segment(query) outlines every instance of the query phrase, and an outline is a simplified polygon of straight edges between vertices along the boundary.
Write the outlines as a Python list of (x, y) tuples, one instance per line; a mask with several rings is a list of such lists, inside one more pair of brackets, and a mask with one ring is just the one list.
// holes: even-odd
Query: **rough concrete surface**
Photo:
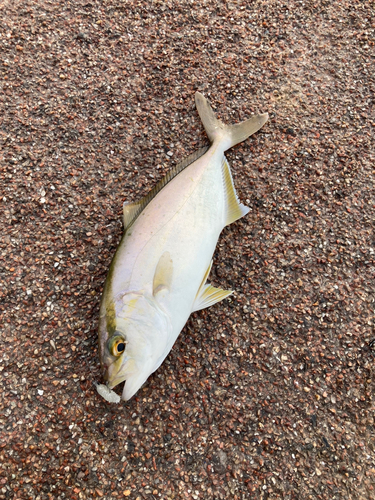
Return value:
[[(254, 1), (13, 0), (0, 3), (0, 205), (0, 499), (232, 499), (375, 499), (374, 412), (374, 207), (374, 42), (375, 22), (373, 2), (356, 0)], [(210, 283), (236, 292), (232, 298), (192, 315), (165, 362), (130, 402), (110, 405), (96, 393), (94, 382), (102, 382), (97, 351), (98, 305), (109, 264), (120, 238), (122, 203), (144, 196), (171, 167), (208, 141), (194, 106), (194, 91), (204, 92), (223, 121), (236, 123), (258, 112), (269, 112), (270, 120), (256, 135), (227, 153), (240, 199), (252, 209), (247, 216), (224, 230), (215, 253)]]

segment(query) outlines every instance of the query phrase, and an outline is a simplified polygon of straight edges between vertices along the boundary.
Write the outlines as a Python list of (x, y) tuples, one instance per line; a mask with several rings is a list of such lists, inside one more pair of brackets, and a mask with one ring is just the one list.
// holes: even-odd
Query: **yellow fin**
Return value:
[(163, 290), (169, 291), (171, 285), (173, 273), (173, 262), (171, 258), (170, 254), (167, 250), (161, 256), (156, 267), (153, 282), (153, 294), (154, 296)]
[(234, 292), (213, 287), (212, 285), (206, 284), (197, 296), (194, 303), (192, 312), (201, 310), (221, 301), (232, 294)]
[(229, 165), (224, 155), (222, 163), (222, 167), (224, 186), (226, 198), (226, 218), (225, 225), (228, 225), (237, 220), (245, 215), (249, 212), (249, 208), (244, 205), (240, 202), (236, 193)]
[(213, 285), (205, 284), (211, 269), (212, 265), (212, 259), (207, 269), (204, 276), (199, 289), (196, 296), (193, 307), (192, 312), (200, 310), (208, 307), (224, 299), (233, 293), (232, 291), (228, 291), (213, 287)]
[(207, 280), (207, 279), (212, 267), (213, 261), (211, 260), (210, 264), (207, 269), (203, 278), (199, 289), (196, 297), (198, 296), (200, 292), (203, 288)]

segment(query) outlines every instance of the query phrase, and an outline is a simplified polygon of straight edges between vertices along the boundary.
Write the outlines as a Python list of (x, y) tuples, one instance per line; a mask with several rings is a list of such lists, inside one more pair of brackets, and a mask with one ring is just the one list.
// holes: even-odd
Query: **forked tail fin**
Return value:
[(206, 99), (200, 92), (196, 92), (195, 99), (196, 107), (210, 141), (213, 143), (220, 140), (223, 144), (224, 151), (243, 141), (256, 132), (265, 124), (268, 119), (268, 113), (255, 115), (251, 118), (238, 124), (232, 125), (226, 125), (216, 118), (216, 116), (210, 105)]

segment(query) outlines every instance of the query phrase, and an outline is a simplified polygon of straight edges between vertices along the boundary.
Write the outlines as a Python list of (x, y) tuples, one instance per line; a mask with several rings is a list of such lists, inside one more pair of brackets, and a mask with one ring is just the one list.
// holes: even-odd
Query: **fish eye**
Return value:
[(111, 355), (117, 357), (121, 355), (125, 350), (126, 346), (126, 342), (123, 337), (119, 336), (116, 336), (109, 340), (108, 347), (109, 351)]
[(125, 343), (121, 342), (119, 342), (116, 346), (117, 351), (119, 352), (123, 352), (125, 349)]

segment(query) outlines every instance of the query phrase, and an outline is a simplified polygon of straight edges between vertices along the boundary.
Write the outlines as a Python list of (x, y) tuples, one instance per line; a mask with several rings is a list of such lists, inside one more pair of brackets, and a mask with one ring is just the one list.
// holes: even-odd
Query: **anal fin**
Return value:
[(226, 198), (226, 216), (225, 225), (228, 225), (237, 220), (245, 215), (249, 212), (249, 208), (244, 205), (240, 202), (236, 193), (229, 165), (224, 155), (222, 163), (222, 167), (224, 186)]
[(207, 269), (204, 276), (201, 284), (196, 296), (193, 306), (192, 312), (198, 311), (202, 309), (206, 308), (224, 299), (233, 293), (233, 291), (221, 290), (223, 289), (213, 287), (212, 285), (206, 284), (206, 281), (210, 272), (212, 265), (212, 259)]
[(221, 301), (232, 294), (234, 292), (230, 290), (225, 290), (218, 288), (213, 287), (212, 285), (206, 284), (197, 296), (194, 303), (192, 312), (198, 311), (202, 309), (206, 308), (216, 303)]

